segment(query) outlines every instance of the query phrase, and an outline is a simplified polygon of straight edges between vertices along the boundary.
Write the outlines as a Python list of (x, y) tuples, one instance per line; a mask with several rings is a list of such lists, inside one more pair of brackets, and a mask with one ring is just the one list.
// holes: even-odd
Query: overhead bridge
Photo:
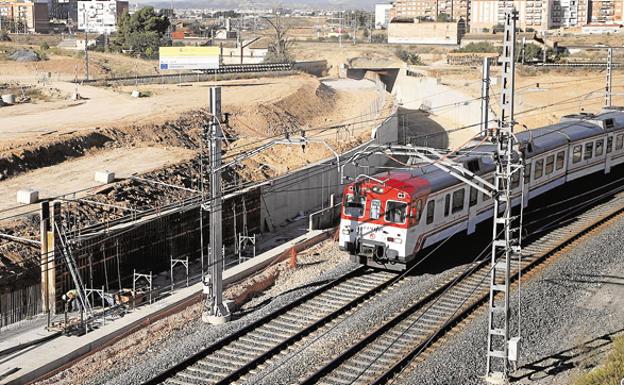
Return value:
[(392, 92), (401, 68), (373, 67), (356, 67), (354, 68), (346, 68), (346, 77), (351, 79), (360, 80), (367, 78), (373, 80), (379, 80), (385, 84), (388, 92)]

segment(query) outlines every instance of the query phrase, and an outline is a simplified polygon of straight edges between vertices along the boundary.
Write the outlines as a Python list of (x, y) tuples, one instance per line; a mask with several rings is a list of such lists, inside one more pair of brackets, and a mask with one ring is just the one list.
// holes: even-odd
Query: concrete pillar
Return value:
[(58, 247), (59, 243), (57, 241), (59, 236), (57, 233), (57, 226), (60, 226), (61, 220), (61, 203), (57, 201), (52, 202), (49, 218), (50, 218), (47, 245), (49, 258), (48, 259), (48, 283), (47, 281), (48, 289), (49, 307), (51, 313), (57, 313), (56, 308), (57, 296), (59, 297), (64, 293), (57, 293), (57, 278), (56, 261), (60, 255), (60, 251)]
[(50, 218), (49, 205), (48, 200), (40, 203), (40, 235), (41, 249), (40, 247), (41, 284), (42, 312), (47, 313), (50, 309), (49, 291), (48, 268), (48, 261), (49, 257), (48, 252), (48, 246), (49, 218)]

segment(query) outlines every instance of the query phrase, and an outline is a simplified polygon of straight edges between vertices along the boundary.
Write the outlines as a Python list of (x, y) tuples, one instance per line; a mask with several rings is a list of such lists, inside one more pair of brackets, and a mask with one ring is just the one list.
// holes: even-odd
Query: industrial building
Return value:
[(444, 45), (458, 45), (466, 31), (465, 21), (461, 19), (456, 22), (430, 22), (415, 20), (411, 22), (396, 21), (388, 24), (388, 43), (393, 44), (421, 44)]

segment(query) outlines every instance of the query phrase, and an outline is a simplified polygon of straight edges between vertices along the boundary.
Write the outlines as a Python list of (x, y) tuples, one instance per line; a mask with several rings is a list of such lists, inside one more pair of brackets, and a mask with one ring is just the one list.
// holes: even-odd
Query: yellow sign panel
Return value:
[(188, 70), (211, 69), (215, 69), (219, 68), (220, 47), (160, 47), (159, 52), (160, 70)]

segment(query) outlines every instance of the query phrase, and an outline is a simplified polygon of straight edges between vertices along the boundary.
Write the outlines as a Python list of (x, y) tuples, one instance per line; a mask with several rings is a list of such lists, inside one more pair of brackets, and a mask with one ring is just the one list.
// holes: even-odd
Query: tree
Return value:
[(452, 20), (451, 16), (449, 14), (442, 12), (437, 15), (436, 20), (438, 22), (451, 22)]
[(276, 17), (274, 21), (264, 16), (264, 18), (273, 29), (273, 40), (268, 45), (268, 51), (264, 61), (270, 63), (284, 63), (292, 61), (289, 50), (292, 45), (292, 41), (288, 35), (289, 27), (285, 26), (281, 19)]
[[(170, 25), (169, 18), (156, 14), (152, 7), (145, 7), (131, 15), (126, 12), (119, 18), (117, 26), (117, 32), (113, 41), (113, 46), (117, 51), (126, 50), (130, 50), (135, 54), (139, 54), (144, 57), (151, 57), (156, 52), (158, 52), (158, 47), (164, 44), (164, 37)], [(151, 55), (147, 54), (147, 48), (151, 48)]]
[[(537, 61), (541, 61), (543, 56), (543, 52), (542, 48), (538, 45), (533, 43), (527, 43), (524, 47), (524, 61), (526, 62)], [(522, 44), (517, 44), (517, 49), (518, 61), (522, 63)]]

